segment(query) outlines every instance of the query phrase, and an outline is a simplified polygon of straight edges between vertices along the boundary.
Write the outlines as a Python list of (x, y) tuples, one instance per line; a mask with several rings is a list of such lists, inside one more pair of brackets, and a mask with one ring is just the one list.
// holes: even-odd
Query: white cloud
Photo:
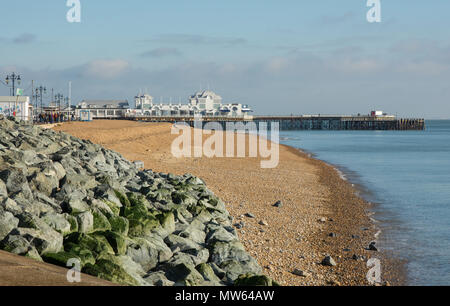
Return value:
[(95, 60), (88, 63), (85, 68), (84, 74), (91, 77), (95, 77), (103, 79), (114, 79), (118, 77), (122, 74), (126, 72), (130, 67), (129, 62), (121, 59), (117, 59), (109, 60), (101, 59), (99, 60)]

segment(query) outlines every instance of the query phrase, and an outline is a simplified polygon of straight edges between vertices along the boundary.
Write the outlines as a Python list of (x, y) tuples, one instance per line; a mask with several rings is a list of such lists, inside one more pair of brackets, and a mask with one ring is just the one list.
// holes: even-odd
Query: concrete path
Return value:
[(31, 259), (5, 252), (0, 251), (0, 286), (114, 286), (115, 284), (90, 276), (83, 274), (81, 276), (81, 283), (69, 283), (66, 277), (68, 269), (36, 261)]

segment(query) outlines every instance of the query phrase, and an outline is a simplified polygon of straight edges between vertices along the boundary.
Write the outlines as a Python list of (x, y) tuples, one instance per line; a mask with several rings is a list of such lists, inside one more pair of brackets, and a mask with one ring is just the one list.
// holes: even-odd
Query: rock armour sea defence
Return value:
[(189, 174), (178, 176), (137, 169), (135, 164), (125, 159), (119, 154), (87, 141), (60, 133), (0, 117), (0, 249), (49, 263), (65, 267), (69, 259), (78, 259), (81, 264), (82, 272), (123, 285), (153, 285), (157, 286), (188, 285), (218, 286), (223, 285), (267, 285), (276, 283), (261, 274), (261, 267), (244, 249), (232, 225), (232, 219), (225, 207), (224, 203), (207, 188), (202, 180)]

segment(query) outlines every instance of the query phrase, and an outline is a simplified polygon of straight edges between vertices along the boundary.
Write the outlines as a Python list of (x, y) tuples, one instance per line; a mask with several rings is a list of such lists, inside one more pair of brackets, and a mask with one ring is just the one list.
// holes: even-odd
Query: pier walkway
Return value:
[[(270, 128), (272, 122), (278, 122), (281, 130), (426, 130), (425, 119), (407, 119), (392, 117), (349, 116), (305, 116), (254, 116), (245, 118), (239, 117), (202, 117), (201, 121), (205, 123), (210, 122), (220, 122), (223, 126), (228, 122), (254, 122), (258, 125), (263, 122), (267, 122)], [(137, 116), (133, 117), (124, 117), (123, 120), (130, 120), (152, 122), (186, 122), (192, 126), (198, 118), (191, 116), (167, 116), (163, 117), (157, 116)]]

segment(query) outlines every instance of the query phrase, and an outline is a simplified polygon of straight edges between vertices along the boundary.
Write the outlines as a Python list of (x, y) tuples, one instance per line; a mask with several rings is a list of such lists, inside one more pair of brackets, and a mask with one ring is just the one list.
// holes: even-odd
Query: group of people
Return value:
[(75, 119), (73, 113), (71, 117), (71, 119), (68, 114), (58, 113), (42, 113), (38, 115), (37, 121), (40, 123), (50, 123), (48, 124), (59, 123), (69, 121), (69, 118), (72, 122)]

